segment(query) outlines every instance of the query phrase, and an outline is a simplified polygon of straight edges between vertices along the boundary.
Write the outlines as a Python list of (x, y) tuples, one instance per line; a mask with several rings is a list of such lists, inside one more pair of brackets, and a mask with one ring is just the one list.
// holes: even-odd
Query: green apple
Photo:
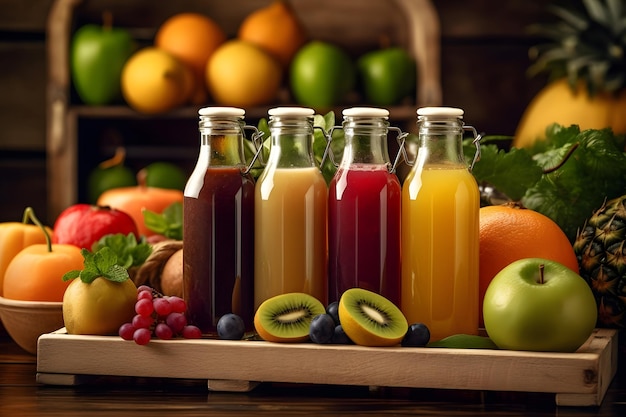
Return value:
[(500, 349), (535, 351), (572, 352), (578, 349), (590, 336), (596, 324), (597, 316), (597, 307), (592, 291), (584, 279), (570, 269), (558, 262), (540, 258), (526, 258), (515, 261), (504, 268), (493, 278), (486, 291), (483, 304), (483, 312), (485, 329), (492, 340)]
[(339, 104), (349, 92), (353, 90), (356, 82), (356, 75), (354, 63), (347, 53), (339, 47), (331, 43), (320, 41), (311, 41), (299, 49), (294, 57), (290, 66), (290, 83), (291, 91), (295, 99), (299, 104), (317, 108), (327, 108)]
[(397, 46), (369, 52), (361, 56), (357, 61), (357, 75), (366, 100), (373, 105), (386, 106), (397, 104), (404, 98), (415, 93), (416, 83), (416, 68), (415, 59), (404, 49)]
[(88, 190), (88, 198), (90, 203), (95, 204), (102, 193), (110, 189), (137, 185), (136, 177), (133, 171), (127, 166), (121, 164), (109, 167), (96, 167), (90, 172), (87, 180)]
[(75, 33), (72, 38), (70, 54), (70, 65), (72, 80), (77, 93), (83, 102), (90, 105), (103, 105), (110, 104), (121, 99), (121, 86), (120, 82), (122, 69), (126, 61), (135, 50), (135, 43), (130, 33), (126, 29), (92, 24), (87, 24), (80, 27)]
[(146, 186), (160, 188), (184, 190), (188, 177), (182, 169), (177, 165), (170, 162), (166, 162), (154, 162), (148, 165), (138, 172), (138, 176), (144, 178)]

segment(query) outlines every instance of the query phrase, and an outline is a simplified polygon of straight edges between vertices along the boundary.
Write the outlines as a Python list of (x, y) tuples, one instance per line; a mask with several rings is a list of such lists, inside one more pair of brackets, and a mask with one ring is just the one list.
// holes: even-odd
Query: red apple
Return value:
[(57, 218), (54, 225), (53, 243), (57, 243), (72, 244), (81, 248), (85, 248), (91, 250), (93, 244), (105, 235), (121, 233), (125, 235), (132, 233), (139, 239), (139, 235), (137, 226), (133, 218), (125, 212), (117, 209), (87, 204), (75, 204), (64, 210)]
[(183, 192), (180, 190), (141, 186), (121, 187), (108, 190), (101, 194), (98, 200), (98, 205), (103, 206), (107, 206), (121, 210), (129, 214), (134, 219), (141, 236), (150, 237), (157, 234), (149, 229), (148, 229), (144, 222), (143, 213), (146, 209), (160, 214), (170, 205), (175, 202), (183, 202)]

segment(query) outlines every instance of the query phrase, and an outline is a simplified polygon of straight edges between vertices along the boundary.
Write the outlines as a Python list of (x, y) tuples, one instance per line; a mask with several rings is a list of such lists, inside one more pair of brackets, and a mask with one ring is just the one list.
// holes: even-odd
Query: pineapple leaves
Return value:
[(559, 6), (553, 5), (549, 6), (549, 10), (556, 16), (561, 18), (563, 22), (574, 28), (577, 31), (583, 31), (587, 29), (588, 25), (588, 20), (582, 15), (572, 10)]
[(601, 0), (582, 0), (590, 17), (596, 22), (605, 27), (612, 27), (612, 21), (609, 9), (603, 8)]
[(585, 83), (590, 96), (603, 92), (615, 92), (624, 88), (626, 80), (626, 11), (623, 0), (578, 0), (549, 5), (548, 10), (557, 17), (558, 21), (530, 26), (531, 33), (544, 38), (547, 42), (530, 48), (529, 55), (534, 62), (529, 69), (529, 75), (533, 76), (541, 72), (549, 72), (551, 80), (566, 77), (572, 88), (577, 88), (581, 81)]

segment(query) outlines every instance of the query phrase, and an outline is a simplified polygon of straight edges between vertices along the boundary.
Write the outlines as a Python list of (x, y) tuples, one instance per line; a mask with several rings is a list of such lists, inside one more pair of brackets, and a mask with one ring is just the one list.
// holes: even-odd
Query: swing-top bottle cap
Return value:
[(365, 107), (353, 107), (351, 108), (344, 109), (342, 113), (344, 117), (372, 117), (388, 119), (389, 115), (389, 110), (381, 108)]
[(245, 117), (245, 110), (240, 108), (232, 107), (205, 107), (198, 110), (199, 116), (220, 117)]
[(455, 118), (463, 118), (464, 112), (461, 108), (443, 107), (424, 107), (418, 109), (417, 112), (418, 118), (423, 117), (432, 117)]
[(268, 110), (269, 116), (274, 117), (310, 117), (314, 116), (315, 112), (312, 108), (298, 107), (277, 107)]

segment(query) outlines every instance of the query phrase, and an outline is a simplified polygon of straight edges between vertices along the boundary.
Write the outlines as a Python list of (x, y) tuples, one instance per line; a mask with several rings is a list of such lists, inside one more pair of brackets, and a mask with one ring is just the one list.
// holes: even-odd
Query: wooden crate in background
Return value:
[[(192, 164), (197, 154), (197, 107), (185, 107), (160, 116), (144, 116), (123, 105), (111, 106), (85, 106), (78, 101), (72, 88), (69, 70), (69, 45), (73, 32), (84, 23), (100, 23), (102, 11), (107, 10), (113, 12), (115, 25), (129, 29), (141, 44), (150, 44), (159, 25), (168, 17), (178, 12), (189, 11), (204, 13), (216, 20), (230, 37), (234, 37), (241, 21), (252, 11), (269, 4), (272, 0), (240, 0), (226, 6), (219, 0), (166, 2), (110, 0), (55, 0), (50, 11), (47, 30), (48, 75), (46, 148), (48, 168), (48, 218), (54, 219), (64, 208), (81, 200), (87, 173), (120, 143), (127, 147), (129, 159), (136, 158), (139, 164), (151, 160), (173, 158), (185, 167)], [(439, 17), (430, 0), (299, 0), (291, 2), (312, 39), (329, 41), (343, 48), (354, 57), (380, 46), (383, 38), (392, 44), (403, 46), (414, 55), (418, 68), (418, 82), (415, 97), (406, 104), (389, 108), (392, 121), (402, 123), (415, 119), (415, 108), (425, 105), (439, 105), (442, 101), (440, 74), (440, 34)], [(251, 123), (266, 115), (268, 108), (288, 102), (246, 110), (246, 122)]]

